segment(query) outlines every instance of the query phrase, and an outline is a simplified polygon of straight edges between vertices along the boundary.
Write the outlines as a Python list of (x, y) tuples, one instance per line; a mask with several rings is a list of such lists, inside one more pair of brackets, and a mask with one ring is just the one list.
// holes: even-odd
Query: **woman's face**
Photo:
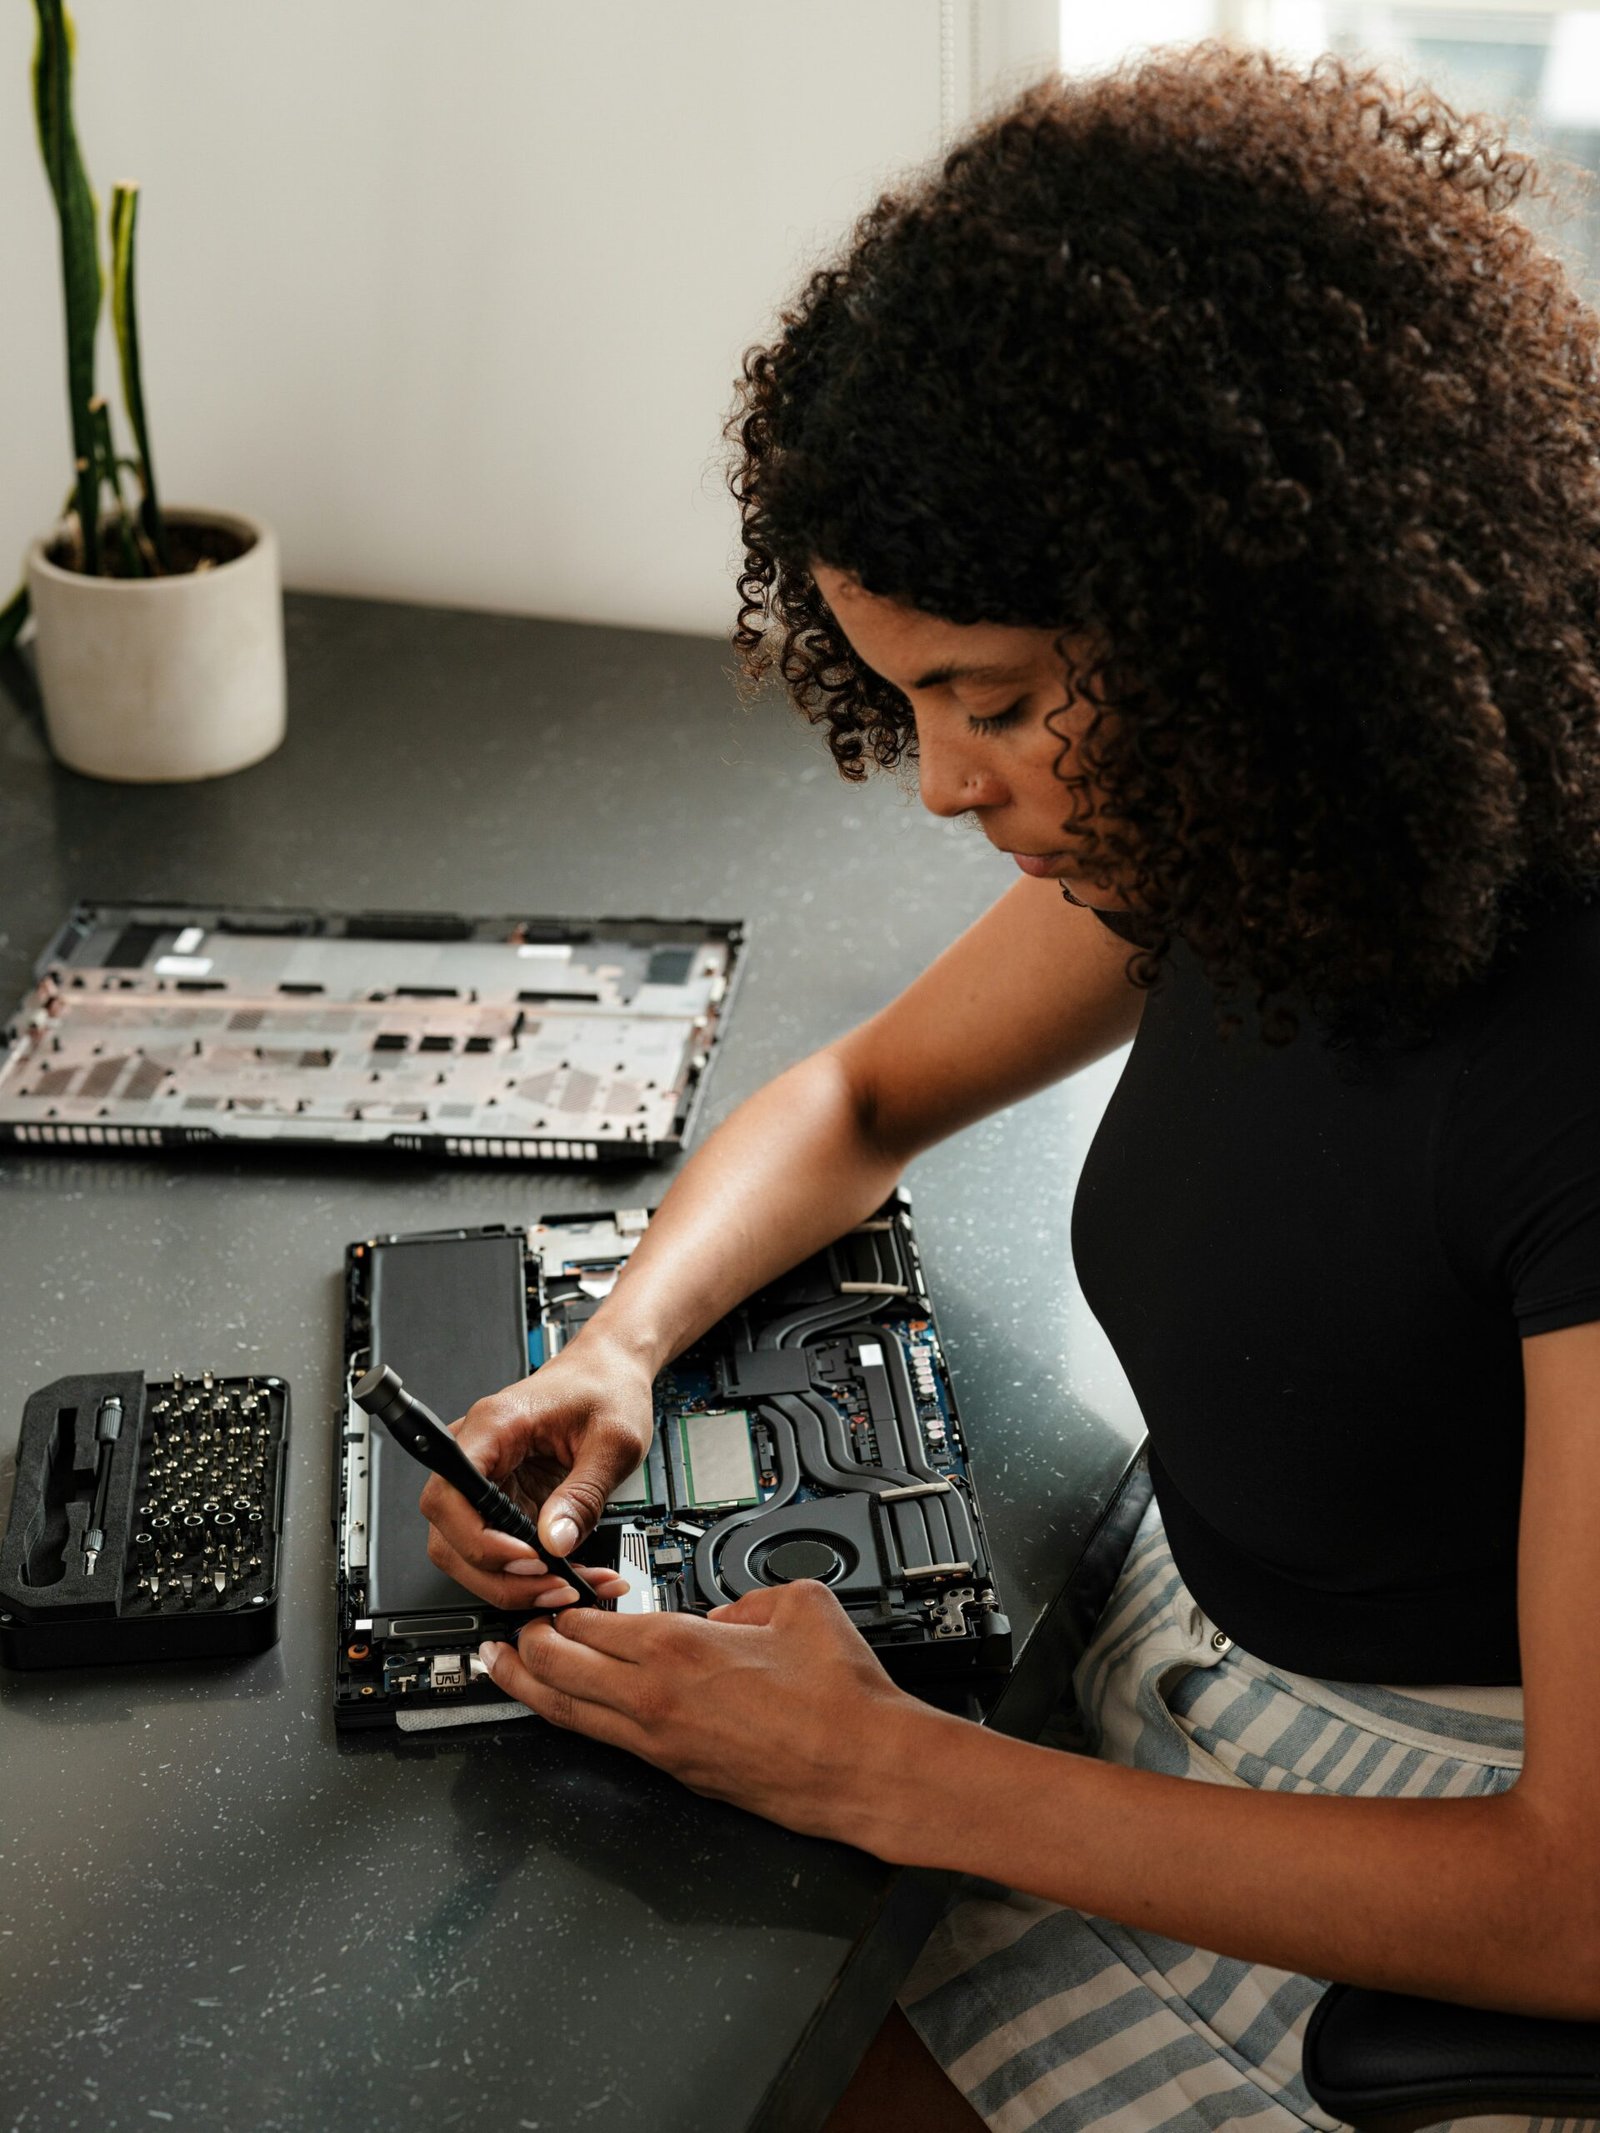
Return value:
[(993, 624), (955, 625), (869, 592), (845, 574), (818, 561), (811, 571), (839, 629), (860, 661), (903, 694), (914, 716), (921, 801), (935, 816), (970, 816), (991, 842), (1030, 877), (1056, 879), (1079, 901), (1101, 909), (1126, 909), (1113, 890), (1094, 885), (1081, 870), (1077, 848), (1063, 849), (1062, 823), (1087, 816), (1085, 788), (1063, 782), (1081, 775), (1071, 754), (1062, 760), (1063, 745), (1083, 732), (1093, 714), (1090, 705), (1065, 705), (1065, 677), (1052, 631)]

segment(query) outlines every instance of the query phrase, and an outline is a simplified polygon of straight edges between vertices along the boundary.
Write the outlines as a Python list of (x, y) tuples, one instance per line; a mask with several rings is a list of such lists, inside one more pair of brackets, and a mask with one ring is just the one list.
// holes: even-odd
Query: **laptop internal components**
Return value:
[[(906, 1196), (897, 1193), (875, 1217), (758, 1293), (691, 1347), (655, 1383), (655, 1437), (644, 1465), (622, 1482), (578, 1561), (621, 1570), (631, 1581), (620, 1612), (702, 1612), (754, 1590), (812, 1577), (828, 1584), (891, 1674), (908, 1686), (992, 1685), (1010, 1666), (1010, 1634), (994, 1581), (960, 1421), (925, 1285)], [(406, 1729), (526, 1715), (473, 1669), (478, 1641), (513, 1638), (519, 1624), (457, 1585), (428, 1561), (418, 1471), (348, 1394), (367, 1369), (387, 1363), (447, 1421), (555, 1355), (597, 1308), (648, 1224), (645, 1210), (544, 1218), (528, 1229), (492, 1228), (362, 1240), (347, 1251), (345, 1401), (336, 1493), (339, 1640), (334, 1712), (341, 1727), (397, 1723)]]
[(737, 923), (643, 919), (564, 920), (80, 904), (42, 958), (35, 987), (5, 1032), (0, 1053), (0, 1139), (85, 1148), (251, 1143), (378, 1147), (439, 1158), (551, 1163), (655, 1160), (683, 1148), (728, 1010), (744, 937)]

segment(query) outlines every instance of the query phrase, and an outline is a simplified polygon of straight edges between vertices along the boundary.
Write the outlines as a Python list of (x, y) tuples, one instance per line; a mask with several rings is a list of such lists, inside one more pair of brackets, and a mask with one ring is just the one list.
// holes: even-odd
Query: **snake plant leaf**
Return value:
[(144, 407), (135, 292), (135, 238), (138, 204), (137, 184), (116, 184), (113, 189), (110, 226), (112, 312), (119, 355), (124, 399), (138, 454), (138, 471), (143, 494), (139, 520), (164, 572), (171, 568), (165, 521), (159, 507)]
[(97, 484), (110, 487), (114, 505), (123, 565), (123, 576), (131, 578), (146, 575), (122, 489), (120, 469), (114, 447), (107, 404), (103, 398), (98, 397), (91, 403), (97, 458)]
[(0, 611), (0, 656), (4, 656), (11, 648), (28, 617), (30, 606), (28, 587), (24, 584), (19, 586), (4, 609)]
[(97, 572), (99, 559), (94, 438), (89, 406), (94, 396), (95, 337), (103, 290), (96, 225), (96, 205), (74, 132), (71, 91), (75, 34), (62, 0), (35, 0), (39, 26), (33, 65), (35, 117), (41, 153), (57, 209), (61, 235), (69, 398), (75, 459), (78, 465), (76, 492), (85, 572)]

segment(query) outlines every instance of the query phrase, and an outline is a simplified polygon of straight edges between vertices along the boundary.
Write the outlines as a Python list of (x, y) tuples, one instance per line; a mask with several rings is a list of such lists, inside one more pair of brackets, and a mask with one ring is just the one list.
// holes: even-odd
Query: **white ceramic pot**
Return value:
[(202, 572), (134, 580), (85, 576), (51, 563), (42, 540), (28, 551), (26, 575), (37, 632), (36, 652), (49, 741), (59, 760), (82, 773), (122, 781), (185, 781), (217, 776), (246, 767), (272, 752), (284, 737), (286, 704), (278, 542), (270, 527), (246, 516), (172, 505), (164, 512), (170, 523), (222, 527), (249, 541), (243, 554)]

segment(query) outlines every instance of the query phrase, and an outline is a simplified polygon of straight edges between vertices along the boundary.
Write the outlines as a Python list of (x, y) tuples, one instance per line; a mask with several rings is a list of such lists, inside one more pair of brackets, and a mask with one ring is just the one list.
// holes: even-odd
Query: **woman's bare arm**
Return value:
[[(677, 1177), (611, 1294), (576, 1338), (537, 1373), (476, 1403), (459, 1428), (462, 1446), (496, 1481), (515, 1476), (529, 1501), (542, 1500), (539, 1528), (552, 1551), (565, 1555), (596, 1522), (617, 1483), (638, 1465), (653, 1433), (651, 1381), (660, 1368), (744, 1297), (875, 1210), (917, 1150), (1099, 1058), (1133, 1037), (1145, 997), (1126, 977), (1127, 946), (1085, 909), (1067, 906), (1051, 882), (1024, 880), (1008, 892), (911, 986), (872, 1020), (789, 1070), (751, 1097), (709, 1139)], [(456, 1581), (500, 1606), (545, 1596), (545, 1588), (518, 1588), (509, 1566), (529, 1551), (489, 1529), (458, 1493), (433, 1480), (422, 1495), (433, 1561)]]
[(1022, 880), (878, 1016), (767, 1084), (724, 1123), (675, 1180), (621, 1279), (587, 1330), (620, 1342), (657, 1370), (744, 1297), (875, 1210), (914, 1154), (949, 1134), (1093, 1062), (1133, 1038), (1145, 996), (1125, 977), (1129, 947), (1087, 910), (1065, 904), (1053, 882)]

